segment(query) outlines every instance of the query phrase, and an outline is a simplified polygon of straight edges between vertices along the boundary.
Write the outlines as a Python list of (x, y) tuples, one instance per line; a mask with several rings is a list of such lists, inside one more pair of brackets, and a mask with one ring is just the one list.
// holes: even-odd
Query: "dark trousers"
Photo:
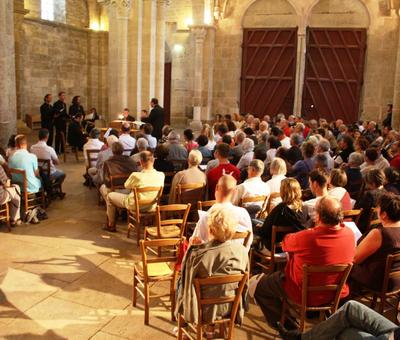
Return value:
[(47, 129), (49, 132), (49, 137), (47, 143), (48, 146), (52, 146), (53, 145), (54, 131), (54, 125), (52, 121), (42, 121), (41, 123), (41, 127)]
[(282, 300), (287, 297), (285, 290), (282, 286), (283, 282), (284, 274), (283, 272), (279, 271), (263, 277), (259, 282), (256, 289), (254, 297), (257, 303), (260, 307), (267, 321), (270, 326), (276, 329), (277, 327), (277, 322), (280, 321), (282, 309)]
[(56, 132), (55, 139), (55, 151), (59, 154), (64, 152), (64, 148), (63, 147), (61, 133), (64, 133), (64, 137), (66, 138), (66, 135), (67, 125), (65, 121), (56, 121), (54, 125), (55, 125)]

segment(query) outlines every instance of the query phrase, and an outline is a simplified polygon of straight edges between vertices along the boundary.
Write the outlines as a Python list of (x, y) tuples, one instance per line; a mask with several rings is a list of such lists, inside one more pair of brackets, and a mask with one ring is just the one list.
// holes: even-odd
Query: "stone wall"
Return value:
[(39, 108), (46, 93), (52, 93), (55, 102), (58, 91), (65, 91), (67, 95), (67, 103), (70, 103), (74, 95), (81, 95), (82, 103), (86, 110), (95, 106), (100, 114), (107, 114), (107, 78), (108, 32), (89, 30), (89, 15), (86, 1), (78, 0), (66, 0), (66, 24), (42, 20), (37, 16), (40, 16), (40, 2), (33, 0), (29, 0), (28, 5), (29, 12), (22, 21), (21, 28), (22, 32), (20, 36), (20, 53), (17, 71), (17, 78), (19, 99), (18, 104), (19, 117), (23, 118), (27, 113), (34, 114), (39, 113)]

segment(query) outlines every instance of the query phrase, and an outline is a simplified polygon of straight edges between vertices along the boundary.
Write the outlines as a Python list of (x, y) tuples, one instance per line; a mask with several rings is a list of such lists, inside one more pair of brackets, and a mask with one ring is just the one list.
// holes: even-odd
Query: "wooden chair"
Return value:
[(164, 184), (163, 194), (161, 199), (163, 203), (168, 204), (168, 200), (171, 188), (173, 177), (175, 176), (176, 172), (164, 172), (165, 177)]
[(116, 174), (110, 176), (110, 190), (113, 192), (117, 190), (125, 189), (124, 183), (125, 183), (128, 178), (129, 178), (130, 174)]
[(215, 204), (218, 202), (215, 200), (210, 200), (208, 201), (199, 201), (198, 204), (198, 210), (206, 211), (210, 208)]
[[(145, 208), (149, 206), (155, 205), (160, 203), (160, 199), (162, 195), (163, 187), (144, 187), (142, 188), (133, 188), (133, 194), (135, 202), (135, 209), (132, 211), (128, 209), (128, 226), (127, 237), (130, 238), (130, 232), (132, 228), (136, 229), (137, 243), (139, 245), (142, 223), (150, 218), (154, 218), (155, 214), (155, 210), (153, 211), (145, 211)], [(144, 199), (140, 198), (142, 194), (151, 193), (155, 193), (154, 198), (148, 199)]]
[[(178, 324), (178, 339), (182, 340), (184, 333), (190, 340), (195, 338), (191, 336), (190, 331), (196, 334), (196, 339), (202, 339), (203, 327), (208, 325), (203, 319), (203, 308), (207, 306), (231, 303), (232, 305), (230, 315), (214, 321), (214, 325), (219, 325), (220, 335), (219, 333), (219, 338), (228, 339), (232, 339), (237, 312), (241, 301), (244, 287), (248, 279), (248, 274), (247, 272), (243, 274), (231, 275), (223, 275), (213, 276), (202, 279), (199, 278), (194, 280), (197, 301), (198, 313), (198, 323), (195, 325), (184, 319), (183, 315), (179, 313)], [(203, 296), (203, 292), (206, 291), (207, 287), (229, 285), (235, 284), (237, 286), (233, 295), (208, 298)], [(228, 334), (225, 336), (225, 325), (228, 324)]]
[(243, 197), (240, 201), (239, 206), (241, 206), (242, 207), (252, 203), (262, 203), (264, 206), (265, 200), (266, 202), (267, 196), (265, 195), (258, 195), (260, 196), (247, 197)]
[(188, 202), (192, 204), (192, 208), (196, 207), (194, 203), (196, 202), (200, 202), (203, 200), (205, 192), (205, 184), (201, 183), (189, 183), (185, 184), (178, 184), (177, 187), (177, 196), (176, 203), (180, 203), (179, 204)]
[[(132, 305), (136, 306), (138, 292), (144, 300), (144, 309), (145, 313), (144, 320), (144, 324), (149, 325), (149, 306), (150, 298), (166, 296), (170, 295), (171, 305), (171, 317), (174, 321), (175, 299), (175, 290), (177, 273), (175, 270), (174, 266), (177, 261), (177, 251), (172, 255), (168, 252), (169, 256), (148, 258), (148, 251), (155, 247), (160, 248), (166, 247), (170, 250), (171, 246), (177, 249), (183, 240), (181, 239), (164, 239), (160, 240), (140, 240), (140, 248), (142, 261), (134, 265), (133, 278)], [(156, 283), (168, 281), (170, 282), (170, 289), (169, 294), (154, 295), (150, 295), (150, 287)]]
[(9, 206), (8, 202), (5, 203), (0, 205), (0, 222), (5, 222), (7, 226), (8, 231), (11, 231), (11, 227), (10, 214)]
[(61, 139), (62, 147), (64, 151), (63, 157), (64, 163), (67, 161), (67, 154), (70, 153), (74, 153), (75, 155), (76, 161), (79, 162), (79, 151), (78, 149), (67, 144), (66, 139), (64, 132), (61, 132)]
[(363, 209), (358, 209), (360, 210), (347, 210), (343, 211), (343, 216), (346, 221), (346, 219), (350, 219), (357, 225), (359, 221), (359, 220), (362, 210)]
[[(379, 305), (378, 312), (383, 315), (385, 313), (389, 310), (393, 309), (397, 310), (400, 298), (400, 289), (393, 289), (391, 286), (393, 279), (400, 279), (400, 252), (396, 252), (387, 256), (385, 268), (385, 273), (381, 291), (377, 291), (366, 289), (369, 294), (367, 295), (372, 295), (371, 306), (372, 309), (376, 309), (377, 301), (379, 298)], [(396, 296), (396, 303), (393, 305), (388, 299)], [(392, 308), (385, 310), (385, 305), (388, 305)], [(395, 318), (397, 321), (397, 312)]]
[[(284, 300), (281, 319), (281, 324), (284, 324), (286, 317), (286, 313), (289, 308), (298, 314), (300, 319), (300, 324), (299, 328), (300, 332), (304, 332), (305, 328), (306, 316), (307, 311), (315, 311), (320, 313), (319, 321), (324, 321), (327, 312), (330, 315), (336, 312), (340, 299), (341, 292), (345, 284), (352, 267), (352, 264), (338, 264), (336, 265), (315, 266), (307, 265), (303, 265), (303, 273), (302, 290), (301, 305), (298, 304), (292, 301), (288, 298)], [(309, 294), (316, 292), (331, 292), (334, 296), (330, 302), (319, 306), (309, 306), (307, 302)], [(321, 286), (310, 285), (310, 276), (317, 273), (324, 274), (337, 274), (338, 278), (336, 283), (323, 285)]]
[(243, 246), (247, 248), (249, 245), (250, 238), (251, 236), (251, 232), (249, 231), (246, 231), (242, 232), (236, 232), (233, 237), (232, 240), (243, 239)]
[[(187, 219), (191, 208), (191, 203), (187, 204), (183, 204), (165, 205), (163, 206), (157, 205), (156, 210), (156, 226), (152, 227), (145, 227), (144, 234), (144, 239), (147, 240), (151, 238), (161, 239), (170, 238), (181, 238), (185, 235)], [(168, 215), (173, 218), (166, 218), (167, 214)], [(163, 220), (163, 213), (166, 216)]]
[[(272, 273), (276, 270), (278, 266), (281, 266), (285, 264), (287, 260), (286, 256), (281, 256), (277, 254), (281, 253), (277, 250), (282, 249), (282, 241), (278, 241), (278, 239), (283, 238), (284, 235), (299, 231), (295, 228), (290, 226), (273, 226), (272, 229), (271, 247), (271, 251), (269, 255), (266, 255), (257, 250), (253, 249), (252, 254), (252, 258), (259, 260), (253, 264), (260, 267), (268, 273)], [(278, 238), (278, 235), (282, 235), (283, 236)]]
[(265, 200), (262, 208), (258, 214), (257, 213), (257, 218), (265, 219), (270, 213), (275, 206), (273, 205), (273, 201), (279, 198), (280, 198), (280, 193), (271, 193)]
[(24, 208), (25, 214), (29, 210), (39, 206), (41, 206), (44, 210), (45, 206), (45, 195), (42, 187), (38, 193), (29, 193), (27, 189), (28, 186), (27, 181), (26, 174), (25, 170), (10, 168), (11, 175), (21, 176), (22, 180), (16, 180), (14, 176), (13, 183), (20, 185), (21, 189), (21, 196), (23, 200), (24, 204)]
[(187, 160), (170, 160), (171, 162), (174, 166), (175, 172), (177, 172), (183, 170), (187, 168), (188, 164)]
[(86, 174), (87, 178), (89, 181), (89, 188), (93, 187), (95, 186), (91, 178), (88, 173), (89, 168), (91, 168), (93, 163), (95, 164), (97, 162), (98, 156), (101, 150), (99, 149), (87, 149), (85, 150), (86, 154), (86, 163), (87, 161), (86, 168)]
[(63, 193), (62, 192), (62, 183), (55, 182), (51, 180), (51, 161), (48, 159), (38, 159), (38, 166), (41, 171), (47, 176), (48, 176), (49, 180), (51, 183), (51, 188), (57, 192)]

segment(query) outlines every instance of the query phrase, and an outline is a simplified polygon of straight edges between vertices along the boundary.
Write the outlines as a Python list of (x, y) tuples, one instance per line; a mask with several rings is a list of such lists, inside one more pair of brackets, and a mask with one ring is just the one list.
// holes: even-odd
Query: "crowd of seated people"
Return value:
[[(134, 190), (149, 187), (170, 187), (164, 204), (187, 203), (179, 201), (178, 189), (180, 185), (194, 184), (204, 187), (201, 200), (210, 202), (210, 210), (190, 215), (192, 226), (184, 232), (188, 242), (187, 255), (183, 261), (181, 288), (178, 294), (177, 310), (184, 315), (193, 315), (193, 307), (187, 302), (196, 298), (190, 287), (194, 278), (225, 273), (233, 255), (240, 262), (235, 270), (241, 272), (253, 269), (253, 263), (242, 263), (250, 250), (258, 251), (267, 258), (272, 248), (273, 226), (291, 227), (298, 231), (280, 235), (275, 241), (282, 242), (282, 251), (288, 254), (286, 265), (262, 276), (257, 283), (253, 296), (269, 325), (289, 337), (293, 335), (286, 328), (294, 325), (279, 323), (283, 300), (287, 298), (301, 304), (303, 265), (354, 264), (340, 297), (353, 297), (363, 288), (379, 290), (382, 285), (386, 257), (400, 250), (400, 240), (397, 231), (400, 220), (400, 135), (389, 127), (381, 130), (375, 122), (346, 125), (340, 120), (330, 123), (324, 119), (307, 121), (294, 115), (287, 117), (279, 113), (273, 120), (267, 115), (260, 120), (252, 115), (217, 116), (213, 123), (203, 125), (202, 131), (184, 130), (181, 138), (180, 131), (166, 125), (161, 132), (161, 138), (154, 140), (151, 123), (144, 124), (139, 132), (132, 136), (129, 123), (122, 124), (121, 131), (111, 130), (108, 137), (101, 139), (98, 129), (91, 129), (89, 139), (78, 148), (98, 150), (97, 160), (90, 163), (85, 155), (88, 176), (98, 188), (105, 203), (106, 231), (115, 232), (119, 229), (118, 210), (134, 211), (137, 203)], [(46, 152), (52, 164), (50, 177), (55, 181), (65, 179), (55, 167), (58, 161), (51, 149), (45, 147), (47, 134), (41, 130), (38, 143), (28, 151), (26, 138), (14, 135), (1, 161), (9, 167), (26, 170), (29, 193), (38, 193), (42, 186), (37, 161)], [(9, 192), (21, 190), (18, 186), (11, 186), (10, 177), (6, 166), (0, 176), (0, 202), (14, 202), (11, 219), (13, 225), (19, 223), (18, 195)], [(354, 209), (361, 210), (354, 222), (361, 237), (345, 223), (344, 212)], [(317, 306), (332, 300), (332, 294), (310, 296), (310, 305)], [(333, 283), (338, 276), (320, 274), (313, 280), (321, 285)], [(233, 231), (250, 233), (250, 242), (244, 246), (243, 239), (231, 240)], [(203, 260), (209, 271), (201, 273), (189, 266)], [(141, 212), (154, 212), (159, 201), (140, 207)], [(141, 199), (155, 200), (158, 193), (154, 191), (140, 194)], [(118, 189), (113, 190), (112, 177), (116, 175), (123, 175), (117, 184)], [(219, 311), (217, 307), (211, 311), (211, 321)], [(212, 255), (224, 251), (227, 258)], [(253, 202), (247, 199), (260, 197), (266, 198)], [(78, 114), (72, 124), (80, 124)], [(380, 221), (371, 226), (373, 220)]]

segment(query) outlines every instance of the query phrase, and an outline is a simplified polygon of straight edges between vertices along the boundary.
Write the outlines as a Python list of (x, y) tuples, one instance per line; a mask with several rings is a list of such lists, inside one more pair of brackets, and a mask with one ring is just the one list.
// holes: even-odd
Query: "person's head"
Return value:
[(349, 148), (353, 148), (353, 139), (352, 137), (348, 135), (344, 135), (340, 140), (338, 144), (341, 149), (344, 150)]
[(136, 145), (139, 151), (139, 152), (146, 151), (149, 146), (147, 139), (143, 138), (139, 138), (137, 141)]
[(364, 161), (364, 155), (358, 152), (354, 152), (349, 155), (348, 164), (350, 168), (359, 168)]
[(44, 128), (40, 129), (38, 133), (38, 137), (39, 141), (43, 141), (47, 142), (49, 135), (49, 130)]
[(175, 131), (171, 131), (168, 135), (168, 142), (171, 144), (178, 144), (180, 141), (180, 135)]
[(194, 135), (192, 130), (190, 129), (185, 129), (183, 133), (184, 135), (185, 140), (189, 142), (194, 140)]
[(79, 105), (80, 103), (80, 96), (74, 96), (72, 100), (72, 104), (75, 105)]
[(296, 179), (292, 178), (287, 178), (283, 180), (282, 180), (280, 188), (280, 195), (283, 203), (287, 205), (288, 206), (293, 207), (295, 211), (301, 210), (302, 206), (302, 194), (301, 187), (299, 183)]
[(237, 181), (236, 180), (233, 176), (229, 175), (225, 175), (221, 176), (217, 183), (215, 193), (215, 197), (218, 203), (229, 202), (231, 201), (231, 198), (236, 188)]
[(124, 108), (123, 112), (123, 116), (125, 120), (129, 115), (129, 109), (128, 108)]
[(290, 142), (291, 146), (299, 147), (302, 143), (303, 141), (303, 137), (299, 134), (295, 133), (291, 135)]
[(364, 137), (359, 137), (355, 142), (355, 150), (358, 152), (364, 152), (368, 147), (370, 143), (368, 139)]
[(168, 136), (169, 134), (173, 129), (168, 125), (164, 125), (164, 127), (162, 129), (162, 135), (164, 136)]
[(188, 163), (190, 167), (198, 167), (201, 163), (203, 159), (201, 152), (198, 150), (191, 150), (188, 157)]
[(131, 125), (127, 122), (123, 123), (121, 126), (121, 130), (123, 134), (129, 134), (131, 130)]
[(294, 131), (297, 133), (301, 133), (299, 134), (303, 133), (304, 129), (305, 129), (305, 125), (303, 123), (299, 122), (294, 126)]
[(275, 126), (271, 129), (271, 134), (277, 138), (279, 141), (284, 135), (283, 131), (279, 128)]
[(141, 116), (143, 117), (147, 117), (148, 111), (146, 109), (142, 109), (141, 112)]
[(161, 144), (157, 146), (154, 152), (154, 156), (158, 159), (160, 160), (164, 160), (168, 157), (169, 153), (169, 150), (167, 146), (163, 144)]
[(106, 142), (108, 146), (109, 147), (111, 148), (113, 144), (119, 140), (118, 137), (117, 137), (114, 135), (109, 135), (106, 140)]
[(27, 149), (27, 140), (26, 136), (21, 134), (22, 135), (17, 135), (15, 138), (15, 145), (17, 149)]
[(264, 162), (258, 159), (253, 159), (250, 163), (248, 167), (248, 178), (261, 177), (264, 172)]
[(143, 130), (146, 135), (151, 135), (153, 131), (153, 126), (151, 124), (147, 123), (145, 125), (144, 123)]
[(208, 143), (209, 141), (207, 136), (202, 134), (198, 136), (197, 141), (198, 145), (201, 147), (205, 147)]
[(280, 141), (274, 136), (270, 136), (268, 139), (269, 148), (272, 149), (279, 149), (277, 148), (281, 147), (281, 145)]
[(141, 168), (147, 170), (153, 169), (154, 157), (152, 153), (153, 152), (148, 151), (141, 151), (139, 155)]
[(398, 169), (390, 167), (386, 167), (384, 170), (385, 177), (387, 185), (388, 184), (399, 184), (400, 182), (400, 172)]
[(216, 146), (214, 155), (216, 159), (221, 160), (227, 160), (229, 156), (230, 148), (228, 144), (224, 143), (221, 143)]
[(341, 119), (337, 119), (335, 123), (335, 127), (338, 128), (342, 125), (343, 125), (343, 120)]
[(400, 196), (392, 193), (385, 193), (379, 197), (377, 205), (378, 209), (378, 217), (384, 226), (388, 224), (396, 223), (400, 221)]
[(377, 149), (375, 148), (368, 148), (365, 152), (365, 161), (369, 164), (374, 164), (375, 162), (378, 158), (379, 157), (379, 153)]
[(93, 128), (90, 132), (90, 138), (93, 139), (98, 139), (100, 136), (100, 130), (99, 130), (95, 128)]
[(365, 183), (368, 189), (377, 189), (381, 187), (385, 184), (385, 175), (383, 171), (378, 169), (373, 169), (371, 170), (366, 172), (365, 177)]
[(62, 91), (58, 93), (58, 97), (60, 101), (64, 102), (66, 97), (66, 96), (65, 92)]
[(209, 233), (212, 239), (222, 243), (232, 239), (235, 234), (238, 224), (238, 220), (232, 215), (231, 211), (222, 205), (217, 204), (211, 208), (210, 212), (208, 215), (208, 221), (207, 219)]
[(271, 175), (286, 175), (287, 171), (287, 168), (286, 163), (282, 158), (276, 157), (275, 157), (271, 163), (270, 166), (270, 171)]
[(112, 135), (118, 138), (119, 138), (119, 131), (116, 129), (111, 129), (109, 133), (109, 135)]
[(315, 169), (310, 172), (309, 176), (309, 180), (310, 188), (313, 194), (316, 195), (320, 195), (325, 191), (327, 190), (329, 176), (325, 170), (323, 169)]
[(111, 148), (113, 155), (117, 155), (119, 156), (123, 154), (124, 150), (124, 149), (123, 145), (119, 142), (117, 141), (112, 143)]
[(52, 95), (50, 94), (46, 94), (44, 97), (44, 102), (49, 103), (53, 102), (52, 101)]
[(343, 220), (343, 213), (341, 203), (335, 198), (328, 196), (326, 196), (319, 199), (316, 204), (315, 209), (315, 219), (316, 225), (321, 226), (331, 227), (338, 226)]
[(260, 122), (259, 127), (259, 131), (262, 133), (267, 132), (269, 127), (269, 124), (265, 121), (264, 120)]
[(249, 138), (245, 138), (242, 144), (242, 149), (244, 154), (245, 153), (253, 152), (254, 148), (254, 142), (253, 140)]
[(232, 137), (228, 134), (227, 134), (223, 136), (220, 142), (223, 143), (227, 144), (232, 147), (233, 145), (234, 147), (234, 141)]
[(265, 161), (267, 156), (266, 151), (265, 149), (261, 148), (256, 148), (254, 151), (254, 153), (253, 158), (256, 159), (261, 160), (263, 162)]
[(304, 158), (304, 159), (308, 159), (313, 157), (315, 153), (315, 145), (311, 142), (305, 142), (302, 146), (302, 154)]
[(340, 169), (333, 169), (330, 174), (330, 178), (329, 182), (331, 187), (345, 187), (347, 183), (347, 176), (344, 170)]
[(228, 129), (226, 125), (224, 124), (220, 124), (217, 129), (217, 132), (221, 137), (228, 133)]
[(330, 142), (326, 139), (322, 139), (318, 142), (317, 151), (318, 153), (322, 153), (329, 152), (330, 148)]
[(9, 139), (8, 142), (7, 147), (10, 148), (15, 148), (16, 146), (16, 136), (18, 135), (12, 134)]
[(156, 98), (152, 98), (150, 102), (150, 104), (152, 108), (158, 105), (159, 103), (158, 99)]
[(242, 144), (245, 138), (246, 138), (246, 134), (244, 132), (240, 131), (236, 133), (235, 137), (235, 141), (237, 145), (238, 145)]
[(320, 154), (315, 155), (314, 160), (314, 168), (317, 169), (317, 168), (328, 169), (329, 164), (328, 163), (328, 159), (326, 155), (327, 154), (323, 154), (319, 153)]

